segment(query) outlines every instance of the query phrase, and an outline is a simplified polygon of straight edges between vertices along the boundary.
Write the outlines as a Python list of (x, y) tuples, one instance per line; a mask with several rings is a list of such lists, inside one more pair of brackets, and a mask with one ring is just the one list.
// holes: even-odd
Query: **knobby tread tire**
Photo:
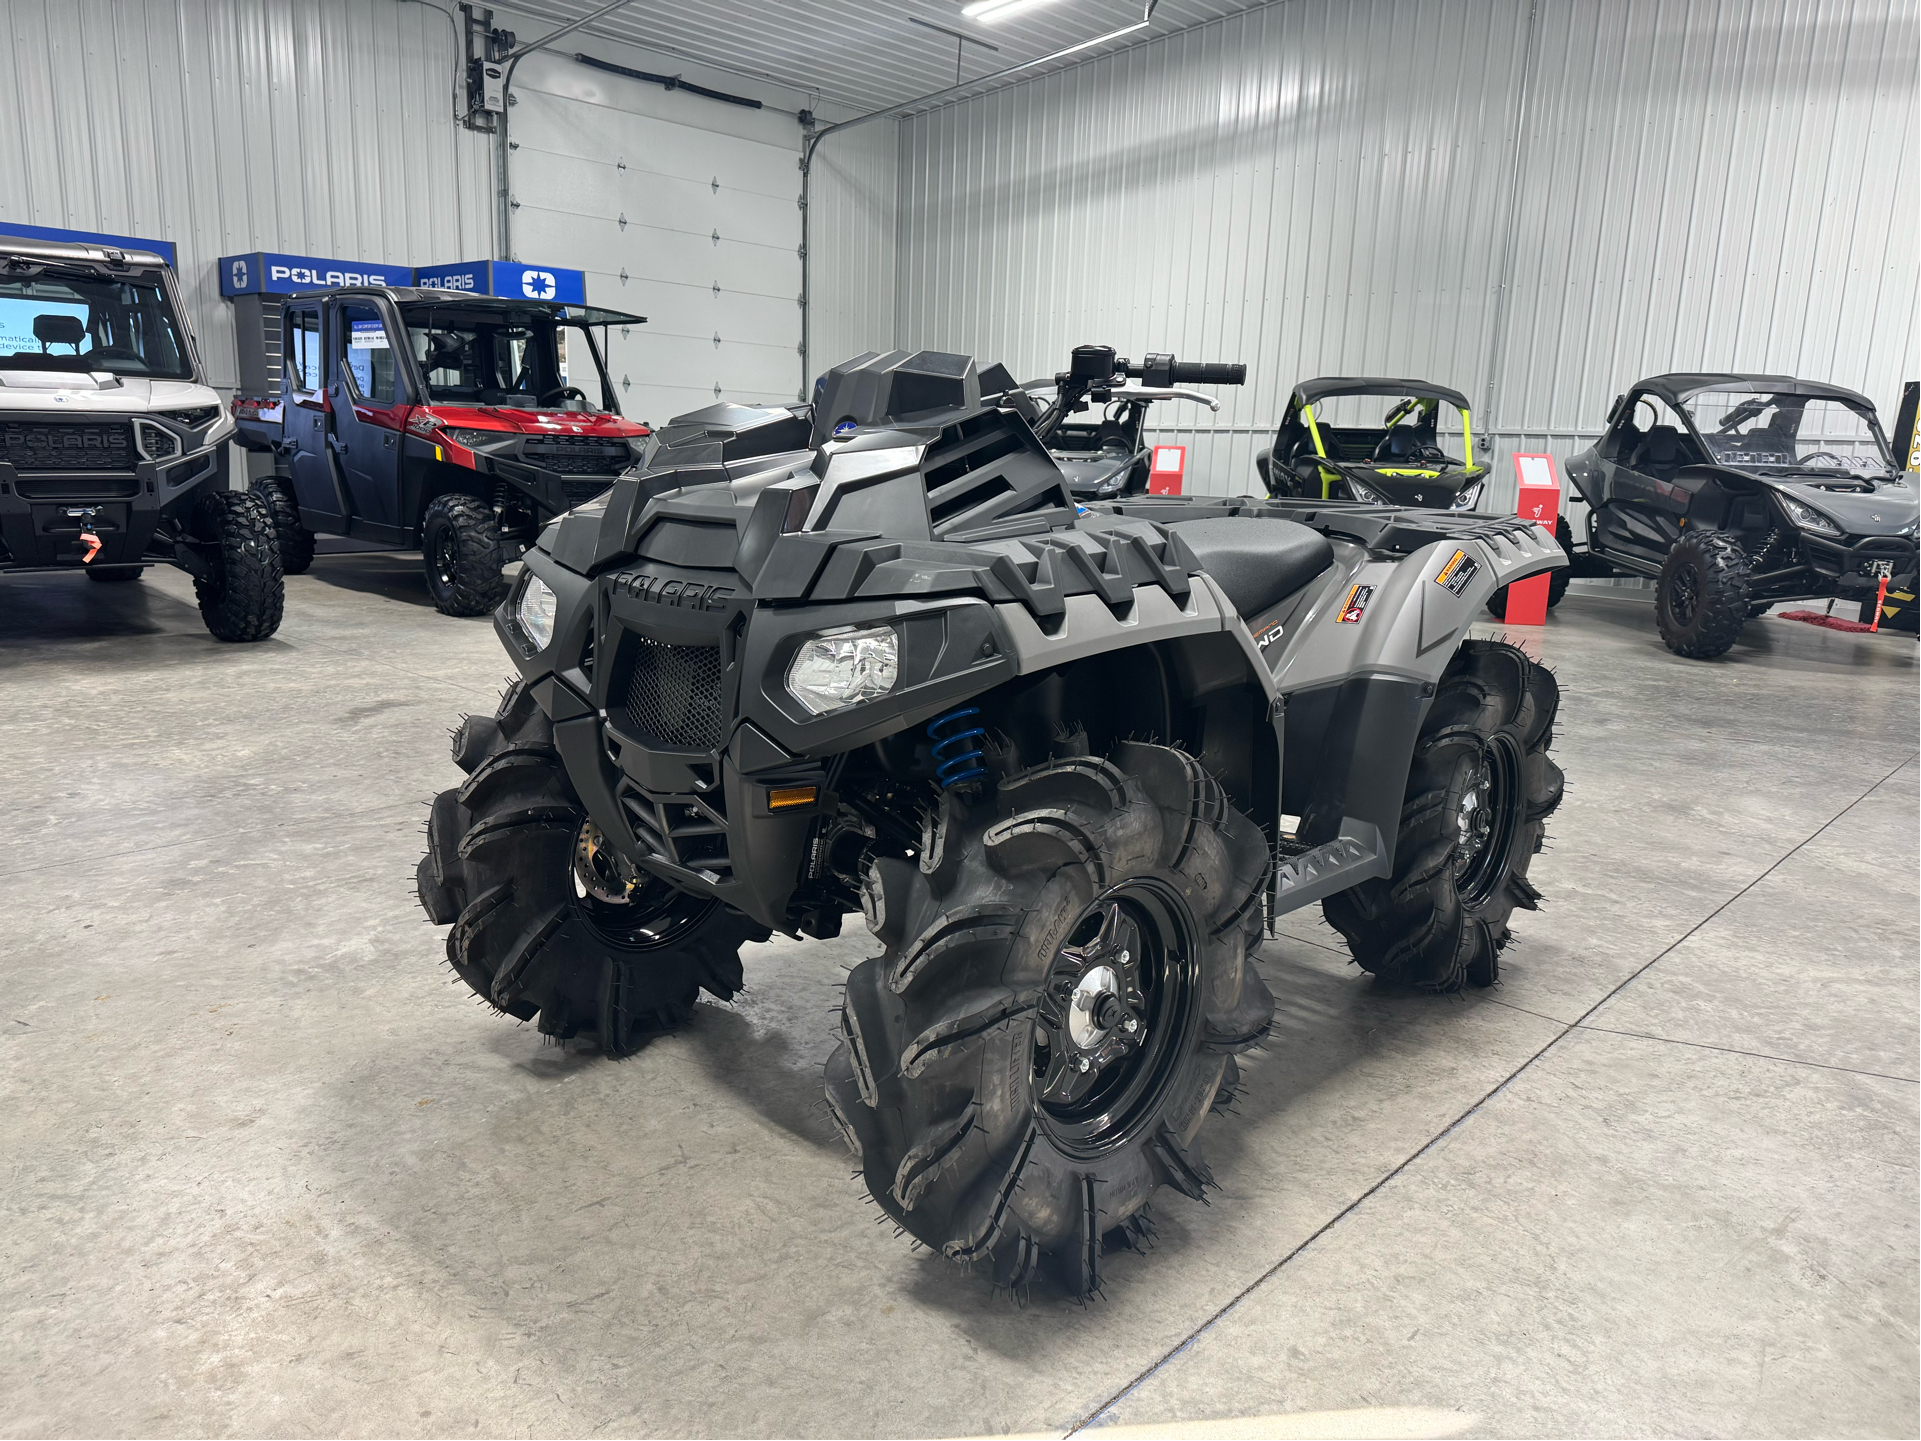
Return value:
[[(1510, 922), (1514, 909), (1537, 909), (1539, 894), (1526, 875), (1562, 795), (1563, 773), (1549, 755), (1560, 694), (1552, 673), (1505, 642), (1470, 640), (1463, 643), (1444, 673), (1417, 738), (1396, 845), (1394, 875), (1364, 882), (1323, 902), (1323, 915), (1346, 941), (1357, 963), (1383, 980), (1445, 993), (1498, 980), (1498, 954), (1511, 940)], [(1512, 820), (1502, 872), (1477, 903), (1461, 893), (1457, 877), (1460, 801), (1483, 754), (1500, 744), (1519, 758)]]
[[(497, 517), (489, 503), (463, 493), (438, 496), (427, 507), (422, 524), (422, 559), (429, 591), (438, 610), (450, 616), (467, 617), (489, 614), (503, 601), (510, 585), (501, 570), (504, 561)], [(456, 562), (444, 584), (437, 563), (441, 534), (450, 528), (454, 538)]]
[[(1733, 646), (1750, 614), (1750, 566), (1747, 554), (1737, 537), (1720, 531), (1688, 531), (1679, 538), (1669, 552), (1656, 583), (1655, 607), (1658, 631), (1671, 652), (1690, 658), (1709, 659), (1722, 655)], [(1686, 571), (1693, 571), (1698, 597), (1694, 612), (1684, 621), (1676, 615), (1672, 604), (1675, 577)]]
[[(971, 803), (946, 792), (917, 863), (888, 857), (871, 864), (862, 909), (884, 952), (854, 968), (846, 983), (837, 1045), (825, 1071), (829, 1113), (859, 1161), (870, 1195), (900, 1227), (953, 1261), (983, 1268), (997, 1284), (1020, 1288), (1040, 1274), (1077, 1297), (1099, 1289), (1102, 1254), (1143, 1234), (1147, 1200), (1164, 1183), (1195, 1197), (1212, 1181), (1197, 1149), (1197, 1131), (1237, 1072), (1232, 1056), (1261, 1042), (1271, 1022), (1274, 1000), (1247, 958), (1246, 900), (1264, 885), (1270, 853), (1264, 838), (1192, 756), (1130, 741), (1106, 757), (1067, 757), (1012, 773)], [(1164, 885), (1191, 916), (1196, 979), (1191, 1019), (1154, 1099), (1114, 1147), (1091, 1156), (1061, 1144), (1036, 1109), (1033, 1055), (1037, 991), (1076, 924), (1103, 891), (1123, 882)]]
[(284, 584), (279, 547), (270, 512), (260, 497), (248, 491), (208, 491), (197, 500), (194, 513), (194, 535), (205, 544), (201, 552), (209, 574), (194, 580), (197, 602), (207, 628), (217, 639), (229, 642), (256, 642), (272, 637), (281, 622), (284, 608)]
[(284, 575), (299, 575), (309, 570), (315, 554), (315, 536), (302, 525), (296, 499), (290, 482), (275, 476), (254, 480), (250, 489), (268, 506), (278, 540)]
[(632, 1053), (649, 1035), (686, 1021), (701, 988), (728, 1000), (742, 988), (741, 944), (767, 939), (769, 931), (721, 904), (689, 902), (689, 924), (664, 943), (646, 944), (607, 935), (587, 914), (574, 887), (573, 852), (586, 815), (554, 748), (551, 723), (524, 684), (509, 688), (495, 716), (468, 716), (453, 734), (452, 759), (468, 775), (464, 786), (438, 793), (429, 809), (427, 850), (417, 868), (417, 895), (431, 922), (452, 927), (446, 942), (447, 961), (459, 977), (491, 1007), (522, 1020), (538, 1019), (540, 1031), (562, 1039), (589, 1034), (613, 1057)]

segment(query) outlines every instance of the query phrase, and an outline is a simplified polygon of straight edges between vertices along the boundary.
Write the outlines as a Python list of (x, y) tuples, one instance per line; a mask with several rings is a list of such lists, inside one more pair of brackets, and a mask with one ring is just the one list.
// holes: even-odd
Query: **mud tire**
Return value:
[[(1324, 901), (1323, 912), (1363, 968), (1386, 981), (1445, 993), (1497, 981), (1499, 953), (1511, 940), (1510, 921), (1515, 908), (1537, 909), (1540, 894), (1528, 880), (1529, 865), (1542, 844), (1546, 820), (1561, 801), (1564, 776), (1549, 754), (1560, 696), (1553, 675), (1514, 645), (1469, 639), (1450, 662), (1420, 730), (1411, 764), (1391, 878), (1374, 878)], [(1500, 776), (1490, 790), (1496, 804), (1479, 806), (1492, 820), (1478, 850), (1467, 840), (1464, 802), (1483, 773)]]
[[(840, 1020), (841, 1042), (826, 1064), (827, 1102), (877, 1204), (918, 1241), (1015, 1289), (1042, 1275), (1076, 1297), (1099, 1290), (1103, 1254), (1145, 1233), (1144, 1206), (1163, 1184), (1198, 1200), (1213, 1183), (1196, 1138), (1217, 1097), (1234, 1083), (1233, 1055), (1260, 1042), (1272, 1020), (1273, 998), (1245, 957), (1250, 916), (1258, 915), (1269, 858), (1265, 839), (1193, 757), (1161, 746), (1123, 743), (1107, 758), (1068, 757), (1007, 775), (987, 797), (968, 803), (947, 792), (918, 861), (881, 859), (868, 870), (863, 909), (885, 952), (849, 973)], [(1058, 1023), (1065, 947), (1117, 912), (1122, 920), (1108, 936), (1141, 936), (1142, 975), (1168, 934), (1187, 946), (1143, 1007), (1136, 1060), (1114, 1063), (1091, 1082), (1110, 1126), (1071, 1119), (1072, 1107), (1043, 1103), (1041, 1089), (1075, 1066), (1037, 1069), (1037, 1031)], [(1141, 916), (1167, 922), (1160, 933), (1139, 927)]]
[(267, 506), (257, 495), (246, 491), (212, 491), (202, 494), (194, 508), (193, 527), (208, 574), (194, 577), (196, 598), (207, 629), (218, 639), (229, 642), (256, 642), (272, 636), (281, 622), (284, 608), (284, 583), (278, 542)]
[(315, 556), (315, 535), (302, 525), (296, 500), (290, 483), (275, 476), (255, 480), (250, 489), (267, 505), (277, 536), (284, 575), (297, 575), (307, 572)]
[(1677, 540), (1664, 561), (1656, 583), (1655, 604), (1657, 626), (1668, 649), (1683, 657), (1707, 659), (1722, 655), (1734, 645), (1750, 611), (1750, 560), (1736, 536), (1716, 531), (1688, 531)]
[(716, 902), (675, 892), (661, 883), (628, 918), (582, 894), (575, 884), (574, 850), (587, 816), (554, 746), (552, 724), (523, 684), (513, 685), (493, 717), (471, 716), (453, 733), (453, 759), (469, 776), (463, 787), (436, 795), (428, 820), (428, 848), (417, 869), (417, 894), (432, 923), (450, 926), (446, 955), (455, 973), (489, 1005), (560, 1039), (591, 1034), (609, 1056), (630, 1055), (650, 1034), (685, 1022), (701, 988), (728, 1000), (742, 988), (741, 944), (768, 939), (769, 930)]
[(510, 585), (501, 570), (505, 561), (497, 518), (490, 504), (466, 494), (450, 494), (437, 497), (428, 505), (421, 526), (422, 561), (428, 589), (437, 609), (450, 616), (467, 617), (489, 614), (504, 600)]

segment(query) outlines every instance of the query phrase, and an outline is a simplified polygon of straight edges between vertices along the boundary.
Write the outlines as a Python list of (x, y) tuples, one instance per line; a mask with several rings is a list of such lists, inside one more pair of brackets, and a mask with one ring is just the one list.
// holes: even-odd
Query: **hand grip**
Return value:
[(1244, 384), (1246, 379), (1246, 365), (1241, 363), (1175, 362), (1170, 367), (1170, 379), (1173, 384), (1216, 384), (1237, 385)]

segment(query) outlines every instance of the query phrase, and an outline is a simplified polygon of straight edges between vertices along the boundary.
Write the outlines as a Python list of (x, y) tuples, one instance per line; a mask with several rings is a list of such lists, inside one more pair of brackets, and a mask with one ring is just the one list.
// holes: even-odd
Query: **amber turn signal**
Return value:
[(815, 804), (819, 789), (812, 785), (778, 788), (771, 788), (768, 792), (768, 802), (770, 810), (776, 811)]

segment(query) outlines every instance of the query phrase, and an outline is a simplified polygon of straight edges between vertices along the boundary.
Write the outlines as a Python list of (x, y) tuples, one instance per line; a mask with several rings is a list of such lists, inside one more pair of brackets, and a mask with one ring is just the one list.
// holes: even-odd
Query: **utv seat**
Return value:
[(1229, 517), (1170, 523), (1165, 528), (1188, 554), (1194, 567), (1204, 571), (1216, 581), (1243, 619), (1253, 617), (1304, 587), (1334, 563), (1333, 547), (1322, 534), (1294, 521), (1252, 517)]
[(1656, 425), (1651, 427), (1628, 462), (1629, 469), (1658, 473), (1673, 471), (1684, 459), (1682, 441), (1677, 428), (1669, 425)]

